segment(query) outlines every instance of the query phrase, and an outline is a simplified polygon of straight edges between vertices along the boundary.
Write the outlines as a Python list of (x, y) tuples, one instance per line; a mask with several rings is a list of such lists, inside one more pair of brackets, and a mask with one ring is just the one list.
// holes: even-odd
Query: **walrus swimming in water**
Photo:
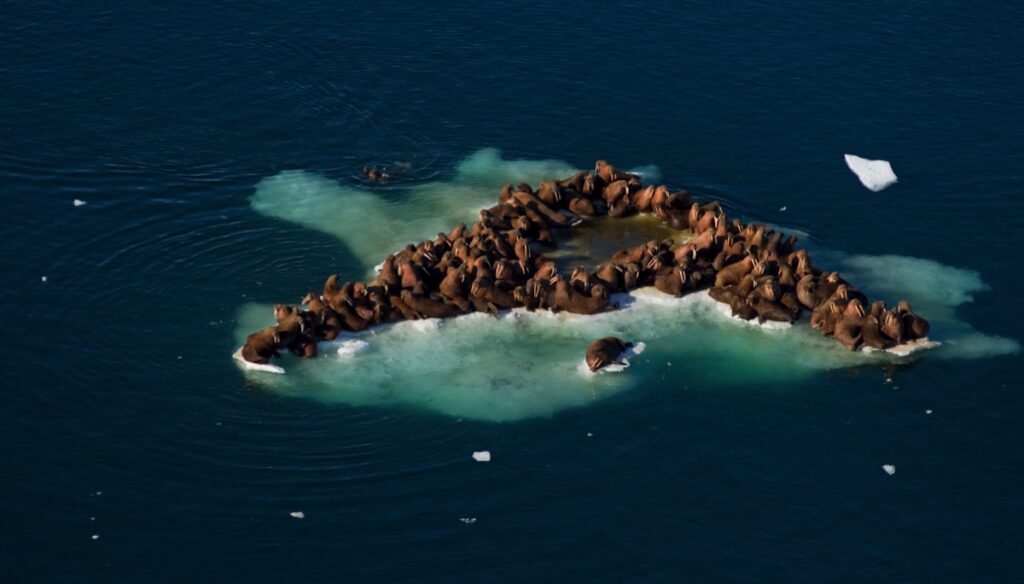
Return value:
[(620, 357), (625, 350), (632, 347), (634, 343), (627, 343), (616, 337), (605, 337), (594, 341), (590, 344), (587, 350), (585, 359), (588, 367), (592, 372), (596, 372), (602, 368), (611, 365), (626, 365), (620, 358)]

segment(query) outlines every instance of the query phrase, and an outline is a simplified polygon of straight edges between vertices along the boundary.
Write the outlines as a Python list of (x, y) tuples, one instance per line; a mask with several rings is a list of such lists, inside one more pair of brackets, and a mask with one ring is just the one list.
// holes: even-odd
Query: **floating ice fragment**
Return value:
[(305, 516), (303, 511), (296, 511), (288, 513), (291, 517), (299, 519), (303, 519)]
[(491, 455), (489, 451), (477, 451), (472, 453), (472, 457), (475, 461), (480, 462), (489, 462), (491, 459)]
[(934, 412), (933, 411), (932, 409), (928, 409), (925, 411), (926, 415), (930, 415)]
[(785, 212), (787, 210), (787, 206), (783, 206), (779, 208), (780, 213), (781, 212)]
[(886, 464), (888, 465), (883, 465), (882, 468), (889, 476), (894, 475), (896, 471), (896, 469), (895, 465), (890, 465)]
[(884, 160), (870, 160), (846, 153), (845, 160), (848, 166), (866, 188), (876, 192), (880, 191), (898, 181), (889, 162)]
[(460, 521), (466, 524), (473, 524), (478, 520), (474, 517), (463, 517), (459, 519)]
[(47, 282), (47, 276), (42, 276), (41, 279), (42, 282)]
[(74, 199), (73, 203), (75, 207), (78, 207), (83, 206), (87, 204), (86, 201), (78, 199)]
[(92, 540), (98, 540), (100, 536), (97, 534), (93, 534), (91, 537)]
[(352, 339), (350, 340), (342, 341), (337, 348), (336, 352), (339, 357), (345, 358), (349, 358), (354, 356), (358, 353), (369, 347), (369, 343), (365, 341), (357, 339)]
[(593, 437), (593, 433), (589, 432), (587, 432), (587, 437)]

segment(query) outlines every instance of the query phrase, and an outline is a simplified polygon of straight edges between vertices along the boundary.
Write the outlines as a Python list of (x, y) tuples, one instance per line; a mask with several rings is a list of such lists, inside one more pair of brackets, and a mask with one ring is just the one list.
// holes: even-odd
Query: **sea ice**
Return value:
[(87, 204), (86, 201), (78, 199), (74, 199), (73, 203), (75, 207), (78, 207), (83, 206)]
[(290, 512), (290, 516), (294, 518), (301, 519), (303, 519), (305, 516), (303, 511), (293, 511), (295, 512)]
[(480, 462), (489, 462), (491, 459), (491, 455), (489, 451), (477, 451), (472, 453), (472, 457), (475, 461)]
[(461, 517), (460, 521), (466, 524), (473, 524), (478, 520), (474, 517)]
[(846, 153), (845, 160), (848, 166), (866, 188), (876, 192), (881, 191), (897, 181), (896, 177), (889, 162), (884, 160), (870, 160)]
[(349, 358), (353, 357), (370, 346), (368, 342), (358, 339), (348, 339), (339, 343), (335, 342), (337, 346), (336, 352), (339, 357), (344, 358)]
[(241, 347), (231, 356), (247, 370), (261, 371), (278, 374), (285, 374), (285, 368), (271, 364), (257, 364), (248, 362), (242, 358), (241, 353), (242, 348)]
[(889, 476), (894, 475), (896, 471), (896, 469), (895, 465), (890, 465), (886, 464), (888, 465), (883, 465), (882, 468)]

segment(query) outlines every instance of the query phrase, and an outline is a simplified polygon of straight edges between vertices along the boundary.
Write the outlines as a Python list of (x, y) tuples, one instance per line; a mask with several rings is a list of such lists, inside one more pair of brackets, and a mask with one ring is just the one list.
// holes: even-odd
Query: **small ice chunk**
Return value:
[(882, 469), (890, 476), (895, 474), (896, 470), (896, 469), (895, 465), (894, 465), (887, 464), (882, 466)]
[(87, 203), (86, 201), (78, 199), (74, 199), (73, 203), (75, 207), (78, 207), (86, 205)]
[(589, 432), (587, 432), (587, 437), (593, 437), (593, 433)]
[(297, 519), (303, 519), (305, 516), (303, 511), (293, 511), (295, 512), (290, 512), (290, 516)]
[(475, 451), (472, 455), (473, 459), (478, 462), (489, 462), (491, 459), (491, 455), (489, 451)]
[(97, 534), (93, 534), (91, 537), (92, 540), (98, 540), (100, 536)]
[(779, 208), (780, 213), (781, 212), (785, 212), (787, 210), (787, 206), (783, 206)]
[(474, 517), (463, 517), (459, 519), (460, 521), (466, 524), (473, 524), (478, 520)]
[(344, 358), (350, 358), (361, 352), (370, 346), (366, 341), (355, 339), (351, 339), (340, 343), (336, 351), (338, 356)]
[(897, 178), (889, 162), (884, 160), (870, 160), (846, 153), (845, 158), (846, 163), (851, 170), (859, 179), (863, 185), (871, 191), (878, 192), (897, 182)]
[(928, 409), (925, 411), (926, 415), (930, 415), (934, 412), (933, 411), (932, 409)]
[(41, 281), (45, 283), (48, 279), (47, 276), (42, 276), (41, 279)]

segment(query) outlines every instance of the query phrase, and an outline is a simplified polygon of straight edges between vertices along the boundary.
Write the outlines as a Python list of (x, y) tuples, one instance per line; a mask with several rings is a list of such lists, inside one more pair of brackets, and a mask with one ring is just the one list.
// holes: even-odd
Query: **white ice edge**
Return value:
[(271, 364), (259, 364), (248, 362), (241, 356), (242, 349), (241, 347), (234, 352), (232, 356), (237, 363), (245, 370), (258, 371), (279, 374), (285, 374), (285, 368)]
[[(652, 305), (670, 306), (696, 303), (711, 307), (710, 313), (738, 326), (754, 327), (772, 333), (783, 333), (793, 327), (791, 323), (768, 321), (761, 323), (755, 319), (748, 321), (733, 315), (728, 305), (715, 301), (706, 290), (689, 294), (680, 298), (669, 296), (648, 287), (635, 290), (628, 294), (614, 294), (610, 299), (620, 305), (620, 311), (639, 310)], [(371, 347), (367, 339), (391, 327), (400, 327), (427, 334), (437, 332), (446, 320), (496, 318), (484, 313), (476, 312), (448, 319), (433, 318), (385, 324), (359, 333), (344, 333), (335, 340), (318, 342), (318, 351), (323, 357), (332, 353), (339, 359), (354, 359)], [(514, 320), (522, 318), (549, 318), (563, 321), (567, 324), (576, 319), (599, 319), (608, 313), (593, 315), (579, 315), (562, 312), (557, 314), (544, 310), (529, 312), (524, 307), (501, 311), (497, 318)], [(910, 341), (882, 351), (900, 357), (905, 357), (917, 352), (938, 347), (941, 343), (925, 338)], [(246, 370), (285, 374), (285, 368), (270, 364), (264, 365), (247, 362), (241, 356), (241, 347), (232, 356)], [(603, 368), (598, 372), (618, 373), (629, 367), (629, 359), (645, 351), (646, 343), (637, 342), (622, 355), (626, 365), (614, 365)], [(586, 365), (585, 360), (581, 360), (576, 368), (583, 375), (594, 375)], [(864, 348), (864, 353), (877, 352), (876, 349)]]

